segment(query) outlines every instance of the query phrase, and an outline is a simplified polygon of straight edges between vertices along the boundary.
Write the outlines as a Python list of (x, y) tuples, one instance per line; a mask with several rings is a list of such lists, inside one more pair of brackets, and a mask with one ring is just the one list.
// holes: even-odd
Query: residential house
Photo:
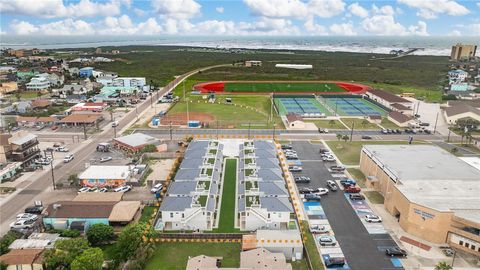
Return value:
[(142, 133), (135, 133), (120, 137), (114, 138), (112, 143), (114, 147), (127, 152), (133, 153), (137, 153), (141, 151), (145, 146), (154, 144), (155, 146), (159, 145), (160, 141), (153, 137)]
[(17, 116), (16, 120), (18, 125), (20, 126), (29, 127), (33, 127), (37, 125), (46, 126), (52, 125), (59, 121), (55, 118), (51, 117), (33, 117), (21, 116)]
[(30, 82), (26, 84), (26, 89), (29, 91), (44, 91), (48, 90), (50, 86), (50, 82), (47, 77), (43, 76), (39, 76), (37, 77), (33, 77), (30, 81)]
[(159, 210), (161, 217), (155, 227), (156, 229), (167, 230), (211, 230), (217, 226), (218, 210), (217, 202), (219, 197), (220, 175), (222, 169), (223, 157), (223, 145), (217, 141), (200, 140), (202, 141), (192, 141), (189, 145), (187, 149), (183, 160), (173, 182), (169, 186), (167, 193), (163, 200)]
[(31, 101), (32, 109), (43, 109), (47, 108), (52, 105), (52, 102), (50, 100), (46, 99), (36, 99)]
[(9, 74), (11, 73), (15, 73), (17, 70), (17, 68), (12, 66), (0, 66), (0, 75)]
[[(413, 103), (405, 98), (398, 96), (392, 93), (377, 89), (368, 89), (364, 96), (390, 110), (394, 111), (398, 111), (402, 112), (406, 114), (413, 114)], [(408, 110), (409, 109), (409, 113), (406, 113)]]
[(105, 166), (91, 165), (84, 171), (80, 174), (78, 176), (82, 185), (92, 187), (113, 187), (125, 185), (132, 177), (132, 169), (128, 166)]
[(40, 150), (38, 146), (39, 143), (36, 135), (24, 131), (20, 131), (12, 135), (8, 140), (11, 148), (11, 152), (7, 156), (8, 158), (9, 155), (11, 160), (17, 162), (21, 162), (24, 167), (34, 162), (34, 161), (40, 154)]
[(286, 188), (282, 170), (281, 170), (277, 156), (276, 149), (273, 143), (266, 141), (248, 141), (240, 145), (239, 165), (237, 175), (237, 200), (238, 214), (235, 219), (236, 226), (241, 230), (274, 229), (274, 230), (287, 229), (290, 221), (290, 215), (293, 211), (288, 192)]
[(449, 84), (465, 82), (469, 75), (468, 72), (465, 71), (460, 69), (455, 69), (457, 70), (452, 70), (448, 72)]
[(389, 120), (395, 124), (400, 127), (408, 127), (410, 123), (412, 123), (414, 122), (414, 118), (413, 117), (402, 113), (397, 111), (393, 111), (389, 113), (387, 119)]
[(55, 246), (56, 241), (63, 239), (60, 234), (52, 233), (33, 233), (26, 239), (17, 239), (10, 244), (8, 248), (12, 250), (23, 249), (49, 249)]
[(0, 262), (7, 265), (6, 270), (16, 270), (20, 269), (25, 270), (44, 270), (43, 263), (43, 255), (44, 249), (16, 249), (0, 256)]
[(79, 76), (82, 77), (88, 77), (86, 78), (93, 76), (93, 72), (94, 68), (92, 67), (86, 67), (79, 69)]
[(64, 85), (62, 88), (58, 89), (53, 89), (52, 91), (52, 95), (65, 98), (66, 96), (71, 95), (82, 95), (87, 93), (87, 90), (85, 86), (76, 84), (67, 84), (69, 85)]
[(142, 87), (146, 85), (146, 78), (144, 77), (119, 77), (114, 79), (111, 86), (124, 87), (131, 87), (144, 88)]
[(30, 71), (17, 71), (16, 75), (19, 83), (23, 83), (28, 81), (35, 76), (39, 74), (39, 72), (34, 70)]
[[(288, 261), (294, 259), (298, 260), (302, 259), (303, 255), (303, 245), (300, 232), (298, 229), (290, 229), (288, 230), (257, 230), (252, 241), (254, 248), (264, 248), (271, 252), (276, 253), (283, 253)], [(246, 248), (241, 248), (244, 250)]]
[(28, 112), (32, 109), (32, 105), (30, 101), (18, 101), (20, 102), (16, 102), (12, 103), (12, 105), (5, 108), (5, 112), (9, 114), (24, 114)]
[(138, 201), (58, 201), (48, 206), (42, 219), (45, 227), (63, 230), (71, 228), (80, 224), (83, 229), (87, 231), (90, 226), (97, 224), (116, 225), (125, 225), (138, 218), (140, 214), (140, 207), (141, 203)]
[(15, 92), (18, 90), (18, 86), (16, 82), (10, 81), (12, 82), (1, 82), (0, 85), (0, 96), (2, 96), (6, 94), (11, 94), (9, 93)]

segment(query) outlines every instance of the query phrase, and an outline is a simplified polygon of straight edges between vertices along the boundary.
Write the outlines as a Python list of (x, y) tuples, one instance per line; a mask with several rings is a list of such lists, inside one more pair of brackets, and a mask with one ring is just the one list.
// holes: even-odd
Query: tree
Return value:
[(111, 106), (107, 108), (108, 113), (110, 114), (111, 122), (113, 122), (113, 110), (114, 112), (113, 106), (112, 108)]
[(349, 139), (349, 136), (347, 135), (343, 135), (342, 138), (346, 143)]
[(453, 147), (450, 151), (451, 153), (455, 155), (457, 152), (458, 154), (458, 150), (459, 151), (457, 147)]
[(81, 233), (80, 232), (80, 231), (73, 229), (67, 229), (62, 231), (61, 230), (60, 235), (61, 237), (65, 237), (72, 238), (79, 237)]
[(157, 152), (157, 147), (153, 144), (149, 144), (145, 146), (142, 150), (143, 153)]
[(21, 97), (21, 95), (19, 91), (18, 90), (15, 94), (15, 99), (16, 97), (17, 101), (20, 101)]
[(141, 245), (136, 251), (133, 257), (132, 257), (128, 263), (128, 270), (141, 270), (145, 269), (145, 267), (148, 261), (154, 253), (155, 249), (154, 245), (149, 243), (147, 244)]
[(89, 248), (75, 258), (71, 264), (71, 269), (74, 270), (101, 270), (102, 268), (103, 263), (104, 259), (104, 255), (101, 249), (99, 248)]
[(39, 98), (42, 96), (42, 92), (40, 91), (39, 90), (36, 94), (38, 99)]
[(336, 136), (338, 140), (341, 140), (343, 136), (341, 134), (337, 134)]
[(77, 175), (78, 174), (73, 174), (68, 177), (69, 184), (72, 186), (79, 186), (80, 184), (80, 180)]
[(440, 262), (435, 266), (435, 270), (452, 270), (453, 268), (453, 267), (449, 265), (445, 262)]
[(117, 240), (117, 251), (118, 249), (117, 255), (118, 261), (124, 261), (130, 259), (135, 253), (139, 247), (143, 245), (142, 238), (143, 234), (146, 229), (145, 223), (136, 223), (134, 224), (130, 224), (122, 231)]
[(22, 236), (22, 234), (18, 232), (14, 231), (10, 231), (2, 237), (0, 241), (0, 255), (2, 255), (9, 252), (9, 247), (11, 243)]
[(108, 241), (114, 238), (114, 232), (113, 227), (105, 224), (95, 224), (91, 226), (90, 227), (86, 233), (87, 237), (87, 238), (91, 245), (96, 246), (103, 244)]
[(54, 249), (48, 249), (45, 253), (44, 258), (44, 262), (47, 268), (47, 269), (68, 268), (75, 258), (89, 248), (91, 248), (87, 240), (83, 238), (73, 238), (69, 239), (60, 240), (56, 241)]
[(330, 128), (332, 128), (335, 124), (335, 120), (330, 120), (329, 123)]

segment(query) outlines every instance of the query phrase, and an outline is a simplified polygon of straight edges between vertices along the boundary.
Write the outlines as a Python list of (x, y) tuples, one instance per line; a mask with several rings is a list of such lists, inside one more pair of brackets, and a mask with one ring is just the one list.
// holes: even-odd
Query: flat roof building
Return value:
[(477, 47), (478, 46), (474, 45), (460, 44), (460, 43), (453, 46), (452, 45), (451, 53), (451, 57), (450, 55), (451, 60), (457, 60), (474, 58), (476, 54)]
[(365, 145), (362, 150), (360, 161), (360, 169), (365, 174), (367, 186), (375, 189), (385, 197), (384, 205), (388, 212), (397, 217), (400, 225), (405, 231), (433, 243), (443, 243), (447, 242), (452, 246), (478, 255), (480, 251), (480, 193), (480, 170), (439, 147), (428, 145)]
[(132, 173), (132, 169), (128, 166), (103, 166), (93, 165), (89, 167), (78, 176), (82, 184), (86, 186), (94, 186), (101, 187), (108, 186), (112, 187), (116, 186), (123, 185), (131, 179)]
[(151, 136), (141, 133), (134, 133), (132, 134), (120, 137), (114, 138), (112, 143), (114, 147), (115, 147), (124, 151), (135, 153), (139, 152), (140, 151), (146, 146), (151, 144), (155, 145), (159, 143), (159, 140)]

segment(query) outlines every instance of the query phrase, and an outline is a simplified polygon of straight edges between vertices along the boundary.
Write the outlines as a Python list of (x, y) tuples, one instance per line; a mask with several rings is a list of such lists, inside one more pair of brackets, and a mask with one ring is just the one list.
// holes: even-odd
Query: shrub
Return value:
[(95, 224), (91, 226), (90, 227), (86, 233), (87, 237), (87, 238), (91, 245), (100, 245), (106, 242), (111, 240), (114, 236), (114, 232), (113, 227), (105, 224)]
[(65, 230), (64, 230), (60, 232), (60, 236), (63, 237), (75, 238), (80, 236), (80, 231), (76, 230), (72, 230), (69, 229)]

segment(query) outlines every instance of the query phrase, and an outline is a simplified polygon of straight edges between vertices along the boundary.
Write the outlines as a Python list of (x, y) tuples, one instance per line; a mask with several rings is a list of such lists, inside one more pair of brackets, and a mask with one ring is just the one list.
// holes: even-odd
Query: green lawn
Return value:
[[(351, 142), (337, 141), (327, 141), (327, 143), (331, 149), (332, 149), (343, 164), (352, 165), (358, 165), (360, 160), (360, 154), (362, 146), (366, 144), (380, 144), (384, 145), (399, 144), (408, 144), (408, 141), (355, 141)], [(414, 144), (422, 143), (424, 142), (414, 142)]]
[[(321, 257), (316, 246), (315, 240), (313, 236), (310, 232), (306, 232), (307, 239), (304, 243), (305, 249), (307, 250), (313, 269), (318, 270), (323, 270), (324, 268)], [(308, 228), (309, 226), (307, 221), (302, 221), (303, 225), (301, 225), (305, 228)]]
[(168, 270), (182, 270), (186, 269), (188, 257), (199, 256), (197, 255), (216, 256), (223, 257), (221, 262), (223, 267), (240, 267), (240, 260), (241, 244), (237, 243), (167, 243), (165, 244), (160, 244), (156, 246), (155, 252), (145, 268), (147, 270), (159, 270), (163, 269)]
[(354, 130), (378, 130), (379, 128), (377, 124), (371, 123), (364, 119), (354, 118), (341, 118), (342, 122), (346, 124), (351, 130), (352, 126), (352, 123), (354, 123)]
[(318, 128), (325, 128), (334, 130), (339, 129), (346, 129), (346, 128), (340, 121), (336, 120), (308, 120), (305, 122), (311, 122), (315, 124)]
[(382, 204), (384, 203), (384, 199), (383, 195), (376, 191), (365, 191), (364, 193), (371, 203), (376, 204)]
[(223, 187), (221, 207), (219, 225), (218, 229), (214, 231), (221, 233), (234, 232), (235, 230), (234, 226), (235, 212), (235, 197), (236, 183), (236, 179), (237, 159), (226, 159), (225, 172)]
[(141, 215), (139, 222), (148, 222), (151, 218), (151, 217), (154, 212), (155, 207), (151, 206), (145, 206)]
[(366, 187), (365, 182), (365, 176), (359, 169), (353, 168), (348, 168), (347, 170), (350, 174), (352, 177), (357, 183), (361, 188), (365, 188)]
[[(20, 95), (21, 100), (28, 99), (38, 98), (38, 92), (36, 91), (22, 91), (21, 90)], [(16, 98), (15, 94), (10, 95), (11, 98), (16, 99)], [(43, 96), (42, 94), (41, 96)]]
[(389, 120), (387, 119), (389, 118), (383, 118), (381, 123), (380, 125), (385, 128), (390, 129), (400, 129), (400, 127)]
[(118, 247), (114, 244), (108, 244), (110, 245), (106, 245), (100, 246), (104, 254), (105, 259), (108, 260), (112, 260), (116, 257), (117, 253), (116, 247)]
[(407, 93), (415, 93), (417, 98), (425, 99), (425, 101), (430, 102), (442, 102), (442, 93), (439, 88), (434, 85), (427, 87), (414, 86), (404, 85), (397, 85), (382, 83), (364, 82), (365, 84), (373, 87), (377, 89), (382, 89), (396, 94)]
[(241, 82), (235, 82), (233, 83), (226, 83), (225, 86), (224, 91), (229, 92), (345, 92), (345, 90), (335, 84), (331, 83), (292, 83), (288, 82), (282, 83), (256, 82), (257, 83)]
[(301, 260), (298, 260), (294, 262), (290, 262), (292, 266), (292, 270), (303, 270), (308, 269), (308, 263), (305, 257)]

